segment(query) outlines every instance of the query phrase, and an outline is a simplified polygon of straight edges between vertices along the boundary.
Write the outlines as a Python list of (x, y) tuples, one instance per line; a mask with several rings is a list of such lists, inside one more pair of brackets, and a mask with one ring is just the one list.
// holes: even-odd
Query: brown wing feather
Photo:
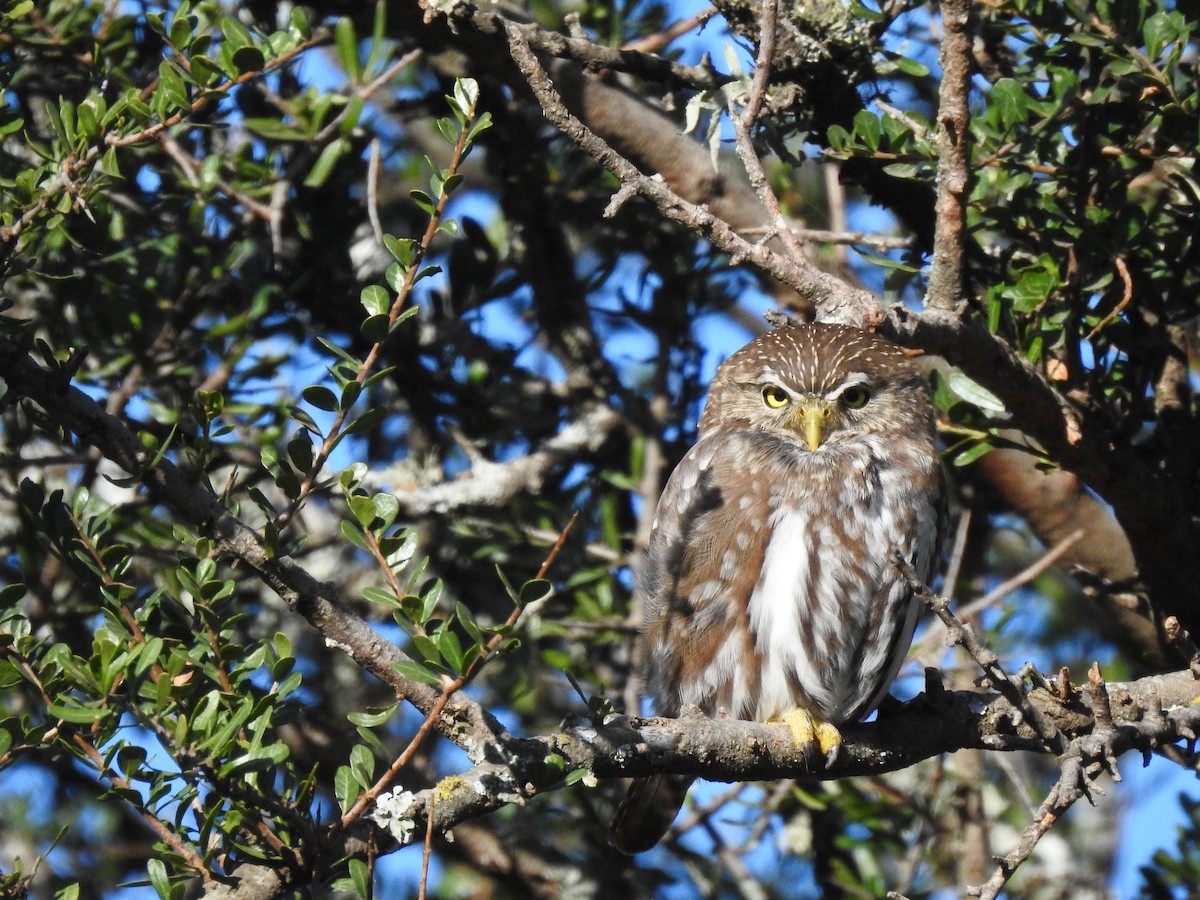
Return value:
[(624, 799), (618, 807), (609, 831), (609, 842), (616, 850), (631, 855), (649, 850), (657, 844), (670, 827), (683, 804), (693, 779), (687, 776), (667, 775), (657, 775), (632, 781)]
[[(757, 680), (758, 665), (752, 663), (756, 655), (748, 626), (746, 603), (763, 560), (767, 495), (747, 484), (735, 442), (726, 435), (719, 441), (701, 439), (681, 462), (669, 480), (658, 505), (654, 532), (639, 571), (638, 586), (645, 603), (650, 688), (660, 716), (678, 715), (682, 687), (702, 678), (726, 640), (739, 641), (746, 678)], [(631, 854), (650, 849), (662, 838), (676, 817), (693, 779), (686, 776), (661, 775), (632, 781), (614, 817), (608, 840), (616, 849)], [(715, 689), (701, 706), (711, 714), (727, 697)], [(731, 487), (735, 497), (758, 497), (754, 503), (724, 502)], [(719, 570), (728, 562), (725, 578)], [(706, 588), (719, 582), (721, 590)]]
[[(697, 686), (727, 642), (736, 640), (738, 647), (729, 647), (731, 657), (737, 656), (751, 694), (756, 688), (758, 666), (746, 606), (761, 570), (766, 546), (769, 499), (766, 487), (749, 475), (747, 453), (752, 451), (750, 435), (727, 433), (702, 438), (681, 462), (669, 480), (658, 506), (655, 529), (641, 571), (645, 574), (638, 584), (645, 601), (648, 682), (659, 715), (677, 716), (683, 696), (711, 714), (729, 703), (728, 684), (713, 684), (713, 691), (700, 691)], [(730, 709), (735, 716), (745, 712)]]

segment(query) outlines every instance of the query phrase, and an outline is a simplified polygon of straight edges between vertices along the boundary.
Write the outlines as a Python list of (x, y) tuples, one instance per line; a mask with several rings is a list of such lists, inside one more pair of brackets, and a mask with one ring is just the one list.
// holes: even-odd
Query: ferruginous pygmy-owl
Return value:
[[(927, 386), (902, 349), (880, 337), (844, 325), (785, 325), (750, 342), (720, 365), (699, 424), (697, 440), (670, 477), (658, 505), (648, 548), (639, 568), (637, 588), (644, 602), (647, 684), (659, 715), (675, 717), (686, 704), (739, 719), (786, 722), (806, 750), (832, 761), (842, 740), (836, 726), (856, 721), (874, 709), (888, 689), (911, 642), (918, 608), (893, 556), (899, 551), (922, 579), (929, 580), (939, 559), (943, 514), (943, 480)], [(653, 847), (669, 827), (684, 800), (690, 777), (661, 775), (635, 780), (617, 812), (610, 836), (614, 846), (630, 854)]]

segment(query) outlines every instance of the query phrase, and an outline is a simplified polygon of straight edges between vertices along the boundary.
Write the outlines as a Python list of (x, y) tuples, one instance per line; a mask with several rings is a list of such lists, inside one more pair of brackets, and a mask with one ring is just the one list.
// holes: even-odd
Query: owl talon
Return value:
[(817, 718), (804, 709), (796, 708), (784, 714), (779, 721), (787, 726), (796, 744), (802, 748), (807, 761), (814, 763), (822, 760), (826, 767), (832, 765), (838, 757), (842, 743), (842, 738), (837, 728), (832, 724)]

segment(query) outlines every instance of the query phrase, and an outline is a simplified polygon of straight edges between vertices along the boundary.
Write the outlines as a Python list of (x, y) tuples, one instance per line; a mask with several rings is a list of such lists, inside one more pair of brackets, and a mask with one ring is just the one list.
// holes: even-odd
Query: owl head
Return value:
[(780, 327), (755, 339), (733, 354), (718, 369), (699, 426), (701, 432), (718, 426), (757, 429), (782, 435), (814, 451), (870, 434), (879, 435), (895, 434), (909, 424), (927, 429), (931, 408), (921, 375), (900, 347), (874, 334), (847, 326), (815, 323)]

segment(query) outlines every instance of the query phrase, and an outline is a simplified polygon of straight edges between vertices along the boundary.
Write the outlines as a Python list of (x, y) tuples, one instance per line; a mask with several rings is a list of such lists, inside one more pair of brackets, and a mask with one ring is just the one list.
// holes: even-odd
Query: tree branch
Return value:
[(623, 418), (610, 406), (599, 404), (587, 410), (558, 434), (544, 442), (540, 448), (524, 456), (504, 463), (476, 460), (469, 470), (455, 480), (394, 495), (400, 502), (401, 514), (407, 518), (418, 518), (445, 514), (461, 508), (484, 506), (502, 508), (511, 498), (524, 491), (536, 491), (554, 467), (596, 452), (612, 432), (623, 424)]
[[(538, 793), (563, 787), (563, 773), (583, 768), (597, 778), (639, 777), (657, 773), (685, 774), (716, 781), (743, 781), (799, 777), (826, 780), (896, 771), (931, 757), (969, 747), (988, 750), (1048, 752), (1029, 724), (1027, 713), (996, 692), (938, 691), (881, 711), (878, 721), (842, 727), (844, 744), (836, 762), (827, 768), (810, 767), (785, 726), (692, 716), (677, 719), (613, 717), (602, 724), (581, 721), (556, 734), (508, 742), (509, 760), (484, 763), (407, 798), (408, 804), (390, 820), (405, 822), (408, 843), (423, 837), (428, 797), (437, 792), (434, 828), (439, 832), (512, 803), (522, 805)], [(1190, 705), (1197, 688), (1190, 672), (1184, 671), (1107, 686), (1113, 721), (1119, 726), (1111, 744), (1115, 755), (1134, 749), (1145, 753), (1176, 741), (1193, 739), (1200, 724), (1200, 710)], [(1065, 701), (1037, 688), (1024, 699), (1066, 738), (1089, 737), (1098, 726), (1096, 715), (1076, 691)], [(546, 762), (555, 756), (561, 761), (554, 766)], [(1161, 716), (1148, 713), (1161, 707)]]
[(925, 301), (927, 307), (951, 310), (957, 307), (963, 295), (963, 259), (965, 228), (964, 218), (967, 188), (969, 183), (968, 158), (969, 116), (968, 101), (971, 61), (971, 37), (968, 31), (970, 16), (970, 0), (943, 0), (940, 7), (944, 31), (939, 54), (942, 76), (939, 91), (935, 217), (935, 230), (932, 261)]

